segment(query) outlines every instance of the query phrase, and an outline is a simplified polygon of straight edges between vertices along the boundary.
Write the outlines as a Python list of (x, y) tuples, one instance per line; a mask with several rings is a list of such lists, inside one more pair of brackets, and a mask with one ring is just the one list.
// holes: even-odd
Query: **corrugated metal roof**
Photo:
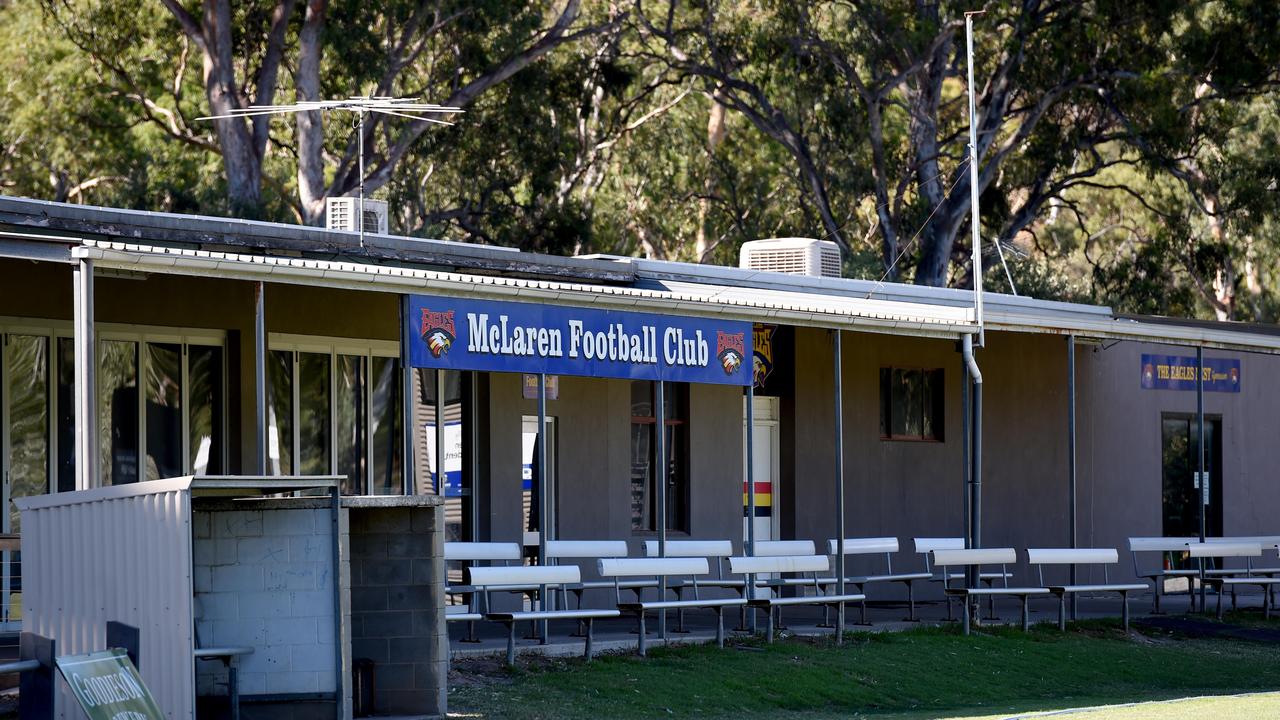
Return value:
[(609, 305), (623, 308), (809, 326), (950, 337), (974, 331), (970, 308), (842, 297), (792, 291), (681, 282), (628, 287), (451, 272), (396, 266), (210, 251), (145, 244), (90, 240), (74, 251), (77, 256), (92, 258), (102, 267), (185, 274), (199, 274), (309, 284), (322, 284), (390, 292), (416, 291), (587, 306)]

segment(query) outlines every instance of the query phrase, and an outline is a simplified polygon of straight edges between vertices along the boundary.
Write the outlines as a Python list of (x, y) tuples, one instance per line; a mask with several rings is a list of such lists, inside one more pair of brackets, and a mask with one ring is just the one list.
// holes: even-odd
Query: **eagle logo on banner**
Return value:
[(755, 324), (753, 328), (753, 383), (756, 388), (763, 388), (766, 381), (774, 367), (773, 339), (777, 329), (776, 325)]
[(743, 364), (745, 357), (745, 342), (743, 333), (726, 333), (717, 331), (717, 356), (725, 373), (730, 376), (734, 375)]
[(438, 358), (447, 353), (456, 338), (454, 311), (434, 312), (424, 308), (421, 317), (421, 335), (433, 357)]

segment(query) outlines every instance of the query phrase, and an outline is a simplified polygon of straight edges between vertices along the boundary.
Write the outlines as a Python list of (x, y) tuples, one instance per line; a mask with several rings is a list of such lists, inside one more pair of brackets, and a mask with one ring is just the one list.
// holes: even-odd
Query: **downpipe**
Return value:
[[(972, 389), (970, 408), (972, 414), (970, 434), (971, 450), (969, 454), (969, 489), (970, 525), (968, 531), (967, 546), (972, 549), (981, 548), (981, 480), (982, 446), (982, 374), (974, 355), (973, 336), (966, 333), (962, 338), (962, 353)], [(966, 583), (969, 588), (976, 588), (979, 583), (978, 568), (970, 567), (967, 571)], [(967, 605), (964, 612), (969, 612)]]

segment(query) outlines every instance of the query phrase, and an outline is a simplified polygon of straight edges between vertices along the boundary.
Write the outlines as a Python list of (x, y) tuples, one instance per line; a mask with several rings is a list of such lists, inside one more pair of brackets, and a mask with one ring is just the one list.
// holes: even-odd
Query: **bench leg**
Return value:
[(1058, 596), (1059, 601), (1058, 624), (1060, 631), (1066, 631), (1066, 594), (1064, 593)]
[(783, 620), (782, 611), (782, 607), (780, 606), (774, 609), (777, 615), (776, 622), (776, 627), (779, 631), (788, 629)]
[(674, 631), (675, 633), (684, 634), (689, 632), (685, 627), (684, 618), (685, 620), (685, 612), (683, 608), (679, 608), (677, 611), (677, 626)]
[(1022, 595), (1021, 611), (1022, 631), (1026, 633), (1029, 629), (1029, 595)]
[[(835, 631), (835, 643), (838, 646), (843, 644), (845, 609), (845, 604), (842, 600), (837, 607), (837, 621)], [(862, 602), (863, 608), (863, 617), (865, 625), (865, 598)]]
[(593, 659), (593, 618), (585, 618), (585, 624), (586, 628), (585, 637), (584, 658), (588, 663)]
[(724, 634), (723, 612), (723, 608), (719, 607), (715, 609), (717, 625), (716, 630), (716, 640), (718, 648), (723, 648), (725, 639)]
[(1270, 620), (1271, 601), (1270, 596), (1271, 586), (1268, 586), (1263, 594), (1263, 600), (1264, 620)]
[(917, 621), (915, 609), (914, 588), (914, 582), (909, 580), (905, 582), (908, 596), (909, 614), (907, 620), (910, 622), (915, 622)]
[(1126, 591), (1121, 591), (1122, 607), (1122, 622), (1124, 633), (1126, 637), (1129, 635), (1129, 628), (1130, 614), (1127, 596), (1128, 592)]
[(479, 643), (480, 641), (476, 634), (476, 624), (474, 620), (467, 622), (467, 629), (468, 627), (467, 635), (462, 640), (462, 642), (471, 643)]
[(505, 623), (508, 630), (508, 635), (507, 654), (506, 661), (508, 666), (515, 666), (515, 636), (516, 632), (515, 625), (515, 621)]
[(238, 680), (238, 664), (233, 658), (229, 658), (227, 663), (228, 671), (228, 693), (232, 720), (240, 720), (240, 704)]
[(768, 644), (773, 642), (774, 630), (775, 626), (774, 621), (774, 609), (770, 607), (768, 611), (767, 632), (766, 636)]
[(1163, 578), (1158, 576), (1154, 579), (1155, 585), (1153, 599), (1153, 609), (1152, 614), (1157, 615), (1163, 614), (1160, 605), (1163, 583)]
[[(961, 618), (963, 631), (962, 631), (964, 636), (970, 635), (970, 603), (967, 595), (963, 596)], [(950, 607), (950, 600), (948, 597), (948, 607)]]
[(953, 614), (952, 603), (952, 595), (944, 595), (947, 613), (946, 619), (948, 622), (954, 620)]
[(1217, 602), (1216, 613), (1218, 621), (1223, 619), (1222, 586), (1219, 586), (1217, 594)]
[(642, 657), (646, 656), (646, 629), (645, 612), (641, 609), (638, 613), (638, 655)]
[[(585, 620), (579, 619), (575, 631), (570, 637), (584, 637), (586, 628)], [(572, 590), (576, 601), (576, 608), (580, 610), (582, 607), (582, 590)], [(565, 607), (568, 608), (567, 597), (565, 595)]]
[[(867, 605), (865, 597), (860, 603), (860, 624), (865, 626), (870, 624), (867, 617)], [(857, 592), (860, 594), (864, 594), (864, 586), (860, 584), (856, 584)], [(843, 602), (841, 606), (843, 609)]]

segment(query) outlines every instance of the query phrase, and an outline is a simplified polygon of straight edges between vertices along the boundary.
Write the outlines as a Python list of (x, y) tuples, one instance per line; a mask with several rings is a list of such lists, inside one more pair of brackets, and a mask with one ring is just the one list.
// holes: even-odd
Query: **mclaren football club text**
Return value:
[(639, 364), (658, 364), (660, 351), (664, 362), (669, 365), (706, 367), (711, 360), (710, 343), (700, 329), (686, 335), (684, 329), (676, 327), (664, 328), (660, 343), (657, 326), (645, 325), (630, 330), (622, 323), (613, 323), (603, 330), (590, 330), (579, 320), (569, 320), (565, 329), (511, 324), (508, 315), (499, 315), (495, 320), (485, 313), (467, 313), (467, 352), (501, 355), (601, 360)]

